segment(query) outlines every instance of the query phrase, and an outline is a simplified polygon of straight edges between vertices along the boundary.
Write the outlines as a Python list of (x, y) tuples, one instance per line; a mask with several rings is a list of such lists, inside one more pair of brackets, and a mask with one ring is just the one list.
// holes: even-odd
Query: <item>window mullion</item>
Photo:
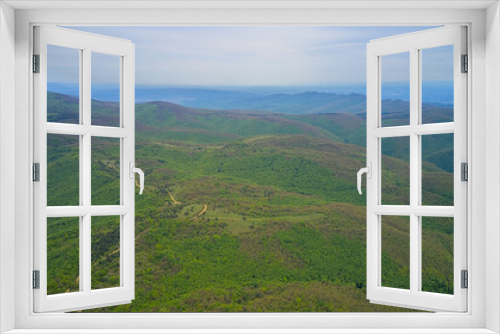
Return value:
[(419, 181), (420, 177), (419, 162), (419, 142), (420, 138), (414, 131), (419, 123), (418, 100), (419, 102), (419, 70), (418, 49), (412, 48), (410, 51), (410, 126), (412, 130), (410, 134), (410, 206), (411, 210), (410, 217), (410, 290), (413, 294), (418, 291), (420, 278), (419, 266), (420, 260), (420, 253), (419, 222), (420, 218), (413, 211), (419, 204), (420, 192)]
[[(81, 255), (82, 262), (81, 269), (81, 276), (84, 292), (90, 293), (91, 289), (91, 217), (90, 212), (88, 212), (82, 219), (82, 232), (81, 236), (82, 240)], [(80, 169), (81, 173), (82, 203), (84, 207), (90, 208), (91, 204), (91, 134), (88, 132), (82, 136), (82, 145), (81, 164)], [(86, 127), (91, 127), (91, 50), (87, 48), (83, 50), (82, 74), (81, 76), (82, 98), (82, 124)]]
[[(86, 282), (86, 279), (84, 279), (84, 251), (85, 247), (85, 243), (84, 239), (86, 222), (83, 216), (79, 216), (79, 286), (79, 291), (85, 291), (84, 282)], [(84, 59), (84, 55), (83, 50), (80, 50), (79, 65), (79, 125), (83, 125), (83, 118), (84, 102), (82, 97), (86, 96), (84, 94), (83, 79)], [(84, 162), (83, 157), (83, 136), (79, 134), (79, 205), (82, 206), (84, 205), (84, 185), (83, 172), (82, 167)]]

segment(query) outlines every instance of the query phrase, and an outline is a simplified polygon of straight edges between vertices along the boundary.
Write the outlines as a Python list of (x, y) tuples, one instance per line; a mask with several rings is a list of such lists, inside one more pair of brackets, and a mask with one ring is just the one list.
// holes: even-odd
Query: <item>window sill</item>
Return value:
[(74, 329), (70, 330), (66, 329), (56, 329), (52, 330), (48, 329), (33, 329), (11, 330), (4, 334), (140, 334), (233, 334), (239, 333), (244, 334), (335, 334), (369, 334), (373, 333), (396, 334), (479, 334), (496, 333), (486, 329), (477, 329), (151, 329), (145, 330), (135, 329), (125, 330), (121, 329), (111, 330), (100, 330), (96, 329), (92, 330)]

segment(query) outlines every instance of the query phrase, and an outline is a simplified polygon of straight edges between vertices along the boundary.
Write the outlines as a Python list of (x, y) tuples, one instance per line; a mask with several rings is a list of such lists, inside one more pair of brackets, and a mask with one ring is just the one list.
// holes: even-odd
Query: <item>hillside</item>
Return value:
[[(355, 174), (365, 163), (365, 149), (356, 143), (356, 133), (362, 134), (366, 126), (361, 116), (348, 114), (278, 115), (259, 112), (225, 111), (189, 108), (166, 102), (149, 102), (136, 105), (136, 164), (146, 173), (146, 186), (143, 196), (136, 196), (136, 298), (131, 304), (92, 310), (98, 312), (338, 312), (406, 311), (401, 309), (370, 304), (366, 299), (366, 247), (365, 196), (357, 195)], [(70, 219), (58, 218), (49, 220), (49, 248), (64, 245), (65, 252), (49, 252), (49, 291), (57, 293), (72, 291), (78, 287), (78, 225)], [(49, 135), (48, 140), (49, 205), (69, 205), (78, 201), (78, 141), (64, 136)], [(426, 291), (453, 292), (452, 272), (453, 230), (447, 223), (431, 219), (423, 232), (428, 242), (423, 254), (427, 264), (424, 268), (424, 286)], [(118, 248), (119, 225), (113, 217), (92, 219), (93, 288), (104, 288), (118, 284)], [(404, 216), (383, 220), (383, 283), (388, 286), (408, 287), (409, 232)], [(92, 204), (117, 204), (119, 145), (114, 140), (94, 139), (92, 157)], [(397, 201), (409, 194), (408, 165), (399, 142), (384, 152), (384, 200)], [(448, 205), (452, 196), (452, 182), (447, 171), (427, 161), (423, 178), (434, 186), (425, 188), (423, 195), (437, 203)], [(51, 92), (48, 101), (51, 121), (75, 121), (77, 99)], [(117, 105), (109, 102), (93, 101), (93, 124), (116, 123)]]
[[(220, 143), (235, 139), (269, 134), (276, 135), (305, 135), (353, 144), (364, 147), (366, 143), (366, 131), (365, 108), (358, 114), (340, 113), (326, 113), (298, 115), (266, 113), (262, 111), (224, 110), (197, 109), (166, 102), (148, 102), (136, 105), (136, 127), (138, 140), (151, 138), (167, 140), (178, 140), (196, 143)], [(78, 98), (56, 93), (49, 93), (48, 121), (78, 123)], [(449, 136), (435, 136), (430, 140), (426, 141), (431, 148), (423, 151), (423, 159), (430, 162), (447, 171), (453, 171), (448, 157), (453, 154), (453, 139)], [(99, 111), (92, 114), (92, 124), (116, 126), (118, 122), (119, 107), (117, 103), (92, 100), (92, 109)], [(424, 103), (422, 111), (424, 123), (449, 121), (453, 116), (453, 108)], [(407, 111), (401, 112), (398, 106), (404, 105), (400, 100), (393, 109), (387, 107), (391, 112), (384, 117), (385, 126), (406, 125), (409, 117)], [(402, 147), (385, 148), (387, 153), (394, 157), (405, 159)], [(391, 100), (383, 100), (390, 105)]]
[[(206, 108), (216, 110), (226, 110), (263, 111), (270, 113), (291, 114), (351, 113), (352, 114), (363, 113), (366, 111), (366, 96), (362, 94), (343, 94), (316, 92), (315, 91), (299, 93), (279, 94), (272, 94), (266, 95), (260, 94), (240, 93), (228, 91), (172, 88), (163, 90), (166, 93), (161, 95), (161, 101), (167, 101), (193, 108)], [(385, 114), (409, 112), (409, 101), (389, 99), (383, 99), (383, 110)], [(437, 106), (434, 104), (426, 103), (425, 106)], [(439, 105), (438, 108), (449, 108), (449, 106), (445, 106)], [(147, 94), (141, 93), (141, 95), (147, 96)], [(158, 95), (153, 92), (153, 96)]]

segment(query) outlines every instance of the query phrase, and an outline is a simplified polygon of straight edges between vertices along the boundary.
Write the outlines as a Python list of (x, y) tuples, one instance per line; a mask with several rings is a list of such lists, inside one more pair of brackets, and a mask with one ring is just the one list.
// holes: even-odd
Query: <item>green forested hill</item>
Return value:
[[(166, 102), (150, 102), (136, 105), (136, 164), (146, 173), (146, 186), (143, 196), (136, 196), (136, 298), (131, 304), (95, 310), (110, 312), (272, 312), (404, 311), (400, 309), (369, 304), (365, 293), (366, 257), (365, 196), (360, 196), (356, 189), (356, 171), (365, 164), (364, 136), (365, 122), (359, 115), (341, 114), (282, 115), (258, 112), (220, 111), (188, 108)], [(78, 288), (78, 224), (64, 218), (49, 220), (49, 248), (65, 247), (66, 252), (49, 251), (48, 288), (53, 293), (71, 292)], [(78, 201), (78, 139), (51, 134), (48, 138), (49, 205), (70, 205)], [(422, 255), (425, 259), (424, 284), (426, 291), (452, 293), (453, 224), (448, 221), (429, 219), (423, 232), (428, 241)], [(92, 219), (93, 288), (115, 287), (119, 280), (119, 225), (114, 217)], [(116, 204), (119, 197), (119, 142), (96, 137), (92, 142), (92, 204)], [(407, 287), (409, 256), (408, 224), (404, 217), (386, 218), (383, 223), (383, 281), (386, 286)], [(383, 191), (385, 200), (396, 201), (409, 195), (408, 166), (401, 143), (397, 142), (384, 152)], [(437, 204), (450, 205), (453, 189), (441, 150), (447, 150), (446, 141), (439, 146), (433, 146), (426, 153), (437, 160), (426, 159), (424, 177), (428, 185), (422, 195)], [(49, 92), (48, 103), (49, 121), (74, 122), (77, 118), (77, 99)], [(117, 103), (93, 101), (93, 124), (116, 124), (118, 107)]]

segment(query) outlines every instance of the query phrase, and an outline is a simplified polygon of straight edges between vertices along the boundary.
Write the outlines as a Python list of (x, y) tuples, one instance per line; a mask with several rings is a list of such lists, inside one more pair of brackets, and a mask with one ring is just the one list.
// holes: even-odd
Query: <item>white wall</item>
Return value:
[(486, 186), (486, 217), (491, 222), (486, 224), (486, 255), (495, 259), (495, 265), (486, 265), (486, 284), (487, 288), (486, 299), (486, 328), (500, 333), (499, 313), (500, 287), (498, 283), (500, 278), (500, 247), (498, 240), (500, 233), (500, 174), (499, 170), (500, 162), (500, 152), (498, 148), (500, 144), (500, 50), (500, 27), (499, 4), (495, 3), (486, 10), (486, 57), (485, 61), (486, 73), (486, 88), (485, 92), (486, 110), (486, 134), (489, 141), (485, 143), (486, 155), (485, 173), (488, 179)]
[(15, 137), (15, 109), (13, 98), (4, 98), (8, 96), (13, 97), (15, 93), (14, 86), (15, 59), (14, 55), (15, 45), (15, 11), (9, 6), (4, 3), (0, 3), (0, 39), (1, 43), (0, 52), (0, 270), (2, 274), (0, 280), (0, 333), (13, 329), (15, 324), (14, 309), (15, 296), (14, 291), (15, 282), (14, 277), (15, 272), (13, 255), (15, 249), (14, 244), (15, 210), (14, 199), (15, 185), (14, 181), (15, 163), (15, 154), (13, 138)]

